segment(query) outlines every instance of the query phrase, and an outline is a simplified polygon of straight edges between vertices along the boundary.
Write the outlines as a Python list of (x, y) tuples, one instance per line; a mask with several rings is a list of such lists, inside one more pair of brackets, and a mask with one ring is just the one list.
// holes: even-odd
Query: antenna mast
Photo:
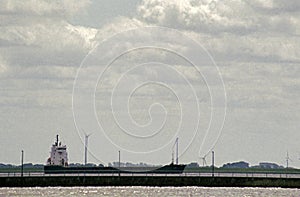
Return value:
[(56, 135), (56, 146), (58, 146), (59, 136), (60, 135)]

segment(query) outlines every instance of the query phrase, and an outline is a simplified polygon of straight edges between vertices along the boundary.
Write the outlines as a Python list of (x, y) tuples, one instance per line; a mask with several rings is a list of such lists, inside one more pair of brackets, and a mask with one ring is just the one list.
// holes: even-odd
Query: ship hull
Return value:
[(77, 167), (68, 167), (52, 165), (48, 165), (44, 166), (44, 173), (47, 174), (76, 174), (83, 173), (94, 174), (111, 173), (109, 174), (118, 173), (153, 173), (158, 174), (173, 173), (183, 173), (184, 170), (186, 165), (179, 165), (169, 164), (171, 165), (166, 165), (162, 167), (156, 168), (122, 168), (120, 169), (112, 167), (87, 167), (83, 166)]

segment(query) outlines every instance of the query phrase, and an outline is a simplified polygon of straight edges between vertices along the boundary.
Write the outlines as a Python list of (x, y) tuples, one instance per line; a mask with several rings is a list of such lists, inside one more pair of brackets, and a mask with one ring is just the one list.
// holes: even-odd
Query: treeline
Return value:
[[(28, 163), (24, 163), (23, 166), (25, 168), (43, 168), (44, 165), (42, 164), (36, 164)], [(0, 163), (0, 168), (17, 168), (22, 166), (20, 165), (6, 164)]]
[[(236, 168), (243, 169), (250, 168), (271, 169), (282, 169), (285, 167), (275, 163), (263, 162), (259, 163), (258, 165), (250, 166), (250, 164), (244, 161), (238, 161), (240, 162), (227, 163), (220, 167), (221, 168)], [(113, 167), (159, 167), (162, 165), (157, 165), (149, 164), (141, 162), (140, 163), (122, 162), (119, 165), (119, 162), (111, 162), (113, 163), (108, 163), (108, 166)], [(93, 167), (97, 166), (101, 167), (105, 166), (103, 164), (99, 164), (89, 163), (85, 165), (81, 163), (70, 163), (69, 166), (74, 167), (86, 166)], [(43, 168), (44, 165), (42, 164), (24, 163), (23, 167), (26, 168)], [(187, 164), (186, 168), (193, 168), (206, 167), (210, 167), (212, 166), (204, 165), (206, 166), (201, 166), (196, 162), (192, 162), (188, 164)], [(18, 168), (22, 166), (20, 165), (6, 164), (0, 163), (0, 168)]]

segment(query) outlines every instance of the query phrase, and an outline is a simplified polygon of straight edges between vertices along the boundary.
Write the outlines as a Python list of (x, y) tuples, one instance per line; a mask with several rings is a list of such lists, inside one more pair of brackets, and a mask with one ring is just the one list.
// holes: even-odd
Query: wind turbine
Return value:
[(206, 158), (211, 152), (212, 154), (212, 151), (211, 151), (207, 152), (207, 153), (203, 155), (204, 156), (199, 158), (202, 160), (202, 167), (207, 167), (207, 163)]
[(92, 136), (92, 133), (88, 134), (85, 133), (83, 129), (82, 129), (84, 133), (85, 137), (84, 152), (84, 165), (87, 165), (87, 159), (88, 145), (88, 139), (91, 134)]
[(179, 163), (178, 158), (178, 144), (179, 138), (177, 137), (173, 146), (172, 147), (172, 164), (174, 164), (174, 146), (176, 146), (176, 163), (178, 166), (178, 161)]
[(289, 161), (293, 162), (292, 161), (291, 159), (290, 159), (288, 151), (287, 150), (286, 161), (286, 168), (290, 167), (289, 166)]
[(208, 155), (203, 155), (205, 156), (201, 157), (202, 161), (202, 165), (203, 167), (207, 166), (206, 157)]

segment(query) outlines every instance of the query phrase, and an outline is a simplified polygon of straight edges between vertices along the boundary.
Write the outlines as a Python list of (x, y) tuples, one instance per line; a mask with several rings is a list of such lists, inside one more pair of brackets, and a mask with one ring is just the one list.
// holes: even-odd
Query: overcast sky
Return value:
[(162, 0), (80, 0), (57, 0), (53, 1), (35, 0), (2, 0), (0, 8), (0, 150), (0, 162), (19, 164), (21, 150), (25, 150), (25, 162), (45, 163), (56, 134), (60, 134), (62, 142), (68, 146), (69, 162), (83, 162), (83, 130), (87, 133), (92, 133), (89, 143), (89, 162), (106, 164), (118, 160), (118, 150), (122, 151), (122, 160), (130, 162), (145, 162), (155, 164), (165, 164), (171, 162), (172, 147), (176, 137), (179, 137), (180, 162), (184, 163), (197, 162), (202, 163), (201, 157), (207, 156), (207, 162), (210, 163), (210, 150), (215, 151), (217, 165), (229, 162), (245, 160), (253, 165), (263, 162), (275, 162), (284, 166), (287, 150), (291, 159), (290, 166), (300, 167), (300, 99), (300, 0), (230, 0), (226, 1), (212, 0), (180, 0), (176, 1)]

